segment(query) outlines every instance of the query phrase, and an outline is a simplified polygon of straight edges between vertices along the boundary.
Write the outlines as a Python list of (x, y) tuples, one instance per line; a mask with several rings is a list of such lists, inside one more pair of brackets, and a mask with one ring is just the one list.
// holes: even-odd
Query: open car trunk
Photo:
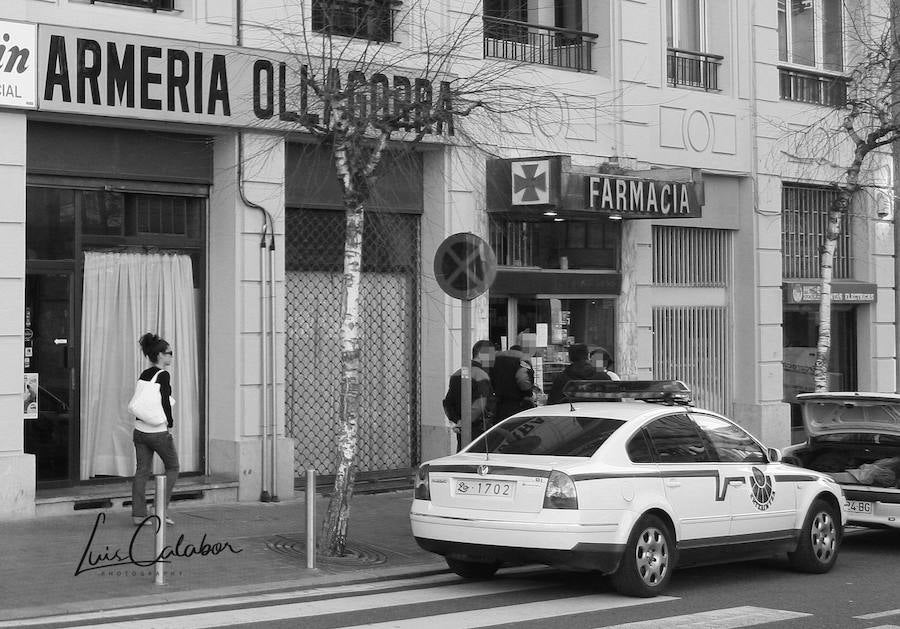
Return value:
[(883, 489), (892, 489), (900, 491), (900, 437), (868, 434), (843, 434), (812, 437), (807, 445), (800, 450), (792, 453), (786, 460), (794, 459), (797, 465), (829, 474), (840, 484)]

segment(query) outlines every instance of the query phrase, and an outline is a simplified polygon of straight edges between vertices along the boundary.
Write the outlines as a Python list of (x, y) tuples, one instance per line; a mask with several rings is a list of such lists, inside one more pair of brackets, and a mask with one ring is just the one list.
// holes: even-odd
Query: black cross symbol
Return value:
[(525, 191), (521, 198), (523, 202), (539, 201), (538, 189), (543, 192), (547, 191), (546, 172), (536, 175), (539, 164), (527, 164), (522, 166), (523, 176), (514, 173), (514, 192), (518, 193), (523, 190)]
[(484, 259), (479, 246), (466, 242), (457, 242), (446, 250), (442, 263), (442, 267), (447, 283), (457, 290), (463, 292), (468, 292), (469, 287), (480, 288), (486, 283)]

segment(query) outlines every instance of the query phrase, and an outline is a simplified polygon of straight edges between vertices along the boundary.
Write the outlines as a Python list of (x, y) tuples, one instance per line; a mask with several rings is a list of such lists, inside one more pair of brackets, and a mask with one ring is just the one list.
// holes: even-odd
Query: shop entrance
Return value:
[(24, 397), (24, 452), (36, 455), (37, 481), (48, 483), (64, 483), (76, 475), (78, 439), (78, 406), (76, 397), (77, 367), (74, 326), (71, 306), (73, 295), (73, 274), (68, 272), (36, 271), (27, 273), (25, 290)]
[(534, 355), (542, 359), (536, 365), (536, 381), (546, 394), (554, 378), (568, 363), (567, 347), (576, 343), (584, 343), (592, 350), (596, 348), (604, 348), (612, 361), (609, 369), (614, 372), (615, 322), (615, 298), (600, 296), (579, 296), (575, 298), (553, 295), (523, 296), (492, 296), (489, 301), (489, 338), (499, 348), (503, 349), (527, 339), (536, 347)]

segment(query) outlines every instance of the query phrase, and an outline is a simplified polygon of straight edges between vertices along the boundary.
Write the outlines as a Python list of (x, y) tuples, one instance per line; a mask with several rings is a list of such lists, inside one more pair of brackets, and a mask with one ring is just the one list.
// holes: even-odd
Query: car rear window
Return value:
[(501, 454), (542, 455), (583, 457), (590, 457), (625, 421), (604, 418), (559, 416), (528, 416), (508, 419), (475, 442), (470, 451), (486, 451)]

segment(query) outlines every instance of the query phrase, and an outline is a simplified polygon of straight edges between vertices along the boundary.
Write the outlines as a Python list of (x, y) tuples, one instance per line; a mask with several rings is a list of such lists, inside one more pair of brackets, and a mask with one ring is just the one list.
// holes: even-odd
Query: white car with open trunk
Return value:
[[(423, 463), (418, 470), (410, 518), (413, 533), (420, 547), (444, 556), (453, 572), (468, 578), (489, 578), (503, 565), (533, 563), (608, 573), (616, 590), (632, 596), (655, 596), (664, 590), (676, 565), (707, 563), (787, 553), (793, 568), (818, 574), (830, 570), (837, 558), (844, 522), (844, 497), (838, 484), (828, 475), (783, 464), (776, 450), (768, 450), (744, 430), (723, 416), (690, 406), (688, 389), (678, 381), (574, 381), (566, 388), (570, 402), (525, 410), (502, 421), (457, 454)], [(644, 401), (621, 401), (622, 396)]]
[(874, 527), (900, 527), (900, 395), (883, 393), (853, 392), (803, 393), (797, 396), (807, 434), (807, 442), (784, 449), (783, 458), (785, 462), (827, 473), (840, 483), (845, 495), (845, 509), (850, 524)]

